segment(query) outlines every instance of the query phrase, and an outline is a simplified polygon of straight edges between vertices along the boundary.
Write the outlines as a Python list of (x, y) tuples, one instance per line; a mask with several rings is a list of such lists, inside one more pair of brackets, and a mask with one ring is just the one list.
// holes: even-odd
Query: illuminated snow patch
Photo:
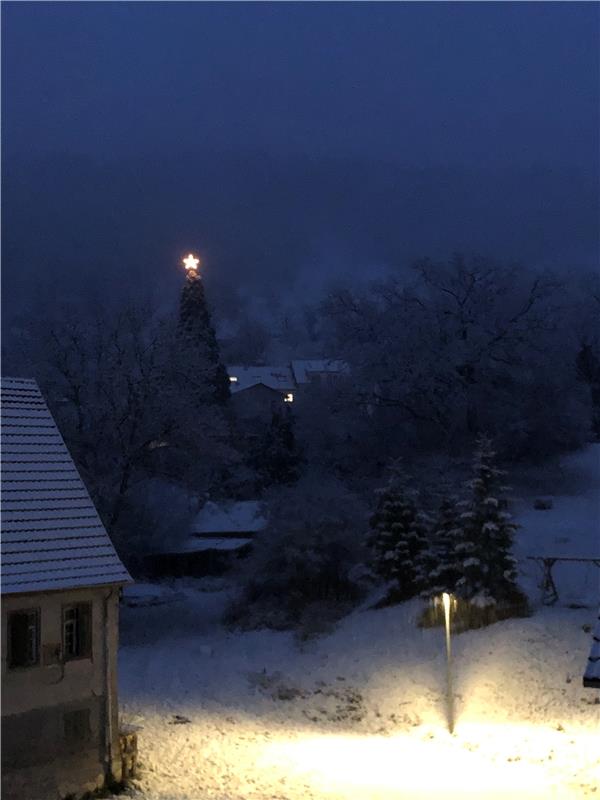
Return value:
[(319, 792), (350, 798), (376, 800), (383, 798), (443, 798), (449, 800), (464, 798), (485, 798), (489, 800), (565, 798), (544, 762), (557, 744), (555, 732), (528, 726), (471, 724), (463, 726), (456, 737), (440, 732), (420, 738), (410, 735), (400, 735), (391, 737), (338, 735), (302, 736), (293, 740), (273, 742), (265, 748), (259, 765), (260, 769), (276, 769), (308, 782)]

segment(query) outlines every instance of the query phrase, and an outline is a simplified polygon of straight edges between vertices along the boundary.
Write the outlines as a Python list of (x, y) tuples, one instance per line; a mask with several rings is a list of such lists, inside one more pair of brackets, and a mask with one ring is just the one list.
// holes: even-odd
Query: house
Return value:
[(230, 382), (231, 404), (239, 417), (245, 419), (268, 416), (283, 403), (292, 403), (294, 399), (295, 382), (290, 368), (283, 366), (231, 366), (227, 368)]
[(39, 800), (50, 797), (77, 796), (121, 778), (116, 671), (119, 589), (131, 579), (118, 557), (43, 398), (34, 380), (5, 378), (0, 383), (1, 401), (2, 531), (1, 550), (2, 634), (2, 793), (11, 800)]
[(598, 618), (592, 636), (592, 643), (587, 666), (583, 679), (583, 683), (584, 687), (595, 688), (600, 688), (600, 610), (598, 611)]
[(225, 571), (236, 559), (247, 555), (251, 548), (255, 535), (265, 528), (267, 523), (266, 516), (261, 503), (257, 501), (234, 501), (218, 503), (207, 501), (192, 522), (188, 535), (178, 545), (171, 545), (162, 553), (150, 556), (149, 563), (152, 574), (158, 576), (219, 574)]
[(317, 383), (332, 383), (349, 372), (349, 366), (341, 360), (327, 359), (318, 360), (293, 360), (289, 366), (229, 366), (227, 369), (230, 381), (231, 403), (238, 416), (243, 419), (251, 419), (270, 416), (274, 410), (281, 407), (282, 402), (290, 404), (296, 402), (304, 386)]

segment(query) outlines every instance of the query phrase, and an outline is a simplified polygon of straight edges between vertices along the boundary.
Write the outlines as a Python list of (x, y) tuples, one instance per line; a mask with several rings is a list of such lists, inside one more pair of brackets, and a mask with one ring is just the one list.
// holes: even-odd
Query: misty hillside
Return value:
[(457, 167), (430, 169), (405, 168), (368, 159), (292, 158), (280, 161), (260, 154), (188, 156), (173, 153), (170, 157), (104, 163), (73, 155), (4, 164), (3, 245), (5, 320), (37, 291), (53, 306), (65, 296), (102, 286), (102, 293), (117, 296), (149, 290), (174, 296), (179, 282), (178, 265), (183, 249), (199, 248), (206, 264), (205, 278), (215, 289), (234, 290), (246, 295), (286, 298), (294, 288), (316, 293), (333, 280), (343, 277), (346, 281), (426, 255), (438, 258), (458, 249), (536, 267), (592, 267), (598, 247), (598, 193), (594, 177), (566, 168), (548, 168), (480, 170)]

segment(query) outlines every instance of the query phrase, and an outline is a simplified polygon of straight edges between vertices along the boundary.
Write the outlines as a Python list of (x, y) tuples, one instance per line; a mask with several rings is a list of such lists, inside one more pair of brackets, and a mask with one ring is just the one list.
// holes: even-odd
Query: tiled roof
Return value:
[(583, 680), (584, 686), (589, 687), (600, 688), (600, 610), (599, 608), (598, 617), (593, 634), (592, 643), (587, 666)]
[(130, 578), (112, 544), (35, 381), (27, 379), (2, 378), (0, 383), (1, 399), (1, 512), (2, 534), (0, 543), (2, 594), (7, 594), (130, 582)]

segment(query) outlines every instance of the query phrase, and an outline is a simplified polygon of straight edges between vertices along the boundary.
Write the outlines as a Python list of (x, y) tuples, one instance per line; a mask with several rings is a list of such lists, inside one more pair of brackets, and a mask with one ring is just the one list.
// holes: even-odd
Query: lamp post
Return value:
[(447, 664), (447, 705), (448, 725), (449, 731), (452, 735), (454, 728), (454, 699), (452, 673), (451, 629), (451, 612), (457, 601), (448, 593), (444, 592), (442, 595), (442, 601), (444, 610)]

